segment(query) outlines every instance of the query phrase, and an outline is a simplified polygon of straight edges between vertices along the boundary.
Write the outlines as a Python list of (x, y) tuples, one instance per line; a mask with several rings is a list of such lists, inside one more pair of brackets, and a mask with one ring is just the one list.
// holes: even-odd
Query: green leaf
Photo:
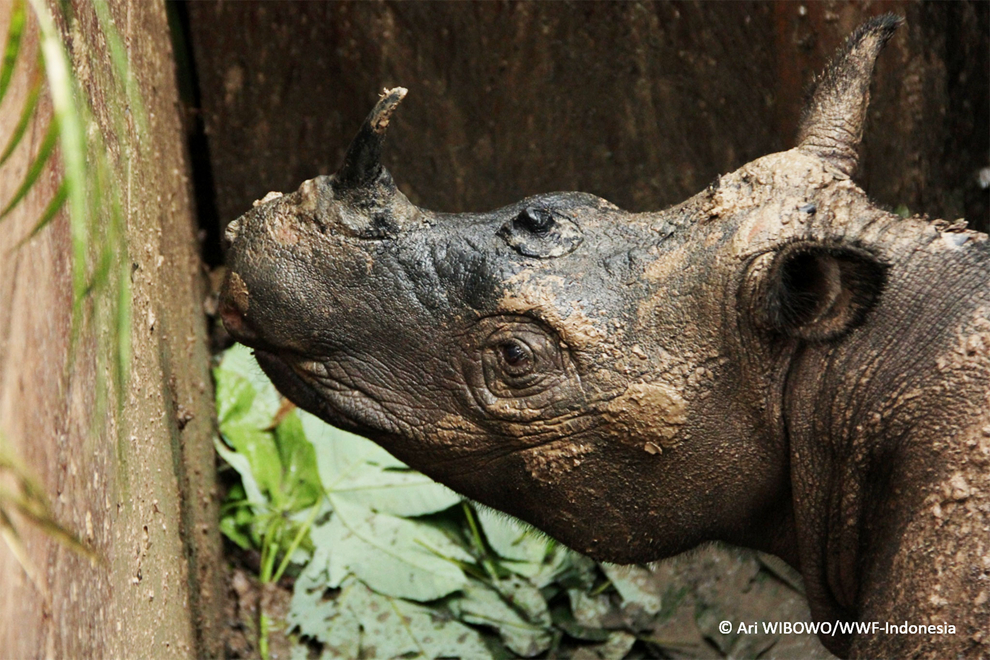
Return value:
[(84, 110), (62, 41), (61, 31), (56, 28), (46, 2), (42, 0), (29, 0), (39, 25), (41, 49), (45, 64), (54, 113), (60, 130), (61, 156), (65, 179), (68, 183), (68, 195), (73, 252), (72, 260), (74, 303), (78, 308), (86, 288), (86, 259), (89, 242), (89, 224), (92, 218), (88, 211), (86, 182), (88, 178), (86, 134), (82, 115)]
[(57, 122), (53, 120), (49, 125), (45, 136), (24, 178), (5, 208), (0, 213), (0, 221), (5, 218), (27, 194), (43, 171), (45, 164), (55, 148), (59, 135)]
[(241, 548), (245, 550), (252, 549), (255, 545), (250, 533), (250, 524), (254, 520), (254, 516), (244, 509), (239, 508), (229, 515), (223, 516), (220, 521), (220, 530), (224, 535)]
[(603, 594), (591, 595), (580, 589), (568, 589), (567, 593), (574, 619), (580, 625), (587, 628), (602, 628), (605, 620), (613, 611), (613, 607), (608, 596)]
[(573, 660), (622, 660), (630, 651), (636, 640), (635, 636), (625, 631), (616, 631), (609, 634), (607, 641), (602, 643), (583, 647), (577, 650), (573, 656)]
[(23, 137), (32, 118), (39, 98), (44, 78), (40, 73), (36, 76), (23, 106), (19, 120), (11, 134), (6, 146), (0, 157), (0, 165), (3, 165), (11, 156)]
[(471, 561), (471, 556), (442, 532), (424, 523), (378, 513), (330, 494), (330, 500), (334, 513), (329, 522), (311, 529), (311, 539), (317, 547), (329, 548), (329, 576), (331, 585), (340, 585), (348, 573), (352, 573), (373, 589), (381, 594), (421, 601), (435, 600), (462, 588), (466, 579), (457, 562)]
[(293, 411), (276, 427), (275, 438), (282, 469), (281, 488), (291, 501), (292, 510), (313, 505), (324, 493), (318, 472), (314, 447), (307, 439), (297, 412)]
[(214, 371), (214, 375), (217, 385), (217, 395), (218, 416), (221, 424), (235, 421), (262, 429), (269, 428), (281, 405), (281, 397), (258, 365), (250, 349), (240, 344), (236, 344), (223, 353), (222, 361)]
[[(283, 501), (281, 485), (282, 481), (282, 467), (273, 433), (260, 430), (253, 426), (245, 424), (226, 424), (220, 428), (225, 441), (240, 456), (246, 459), (250, 467), (250, 472), (262, 493), (266, 494), (276, 508), (280, 508)], [(244, 478), (244, 473), (238, 466), (230, 463)]]
[(448, 617), (438, 616), (436, 610), (375, 593), (353, 577), (349, 577), (341, 586), (339, 596), (332, 600), (324, 598), (326, 574), (308, 567), (297, 580), (287, 620), (291, 626), (297, 626), (301, 635), (320, 640), (324, 645), (323, 658), (377, 658), (388, 659), (405, 656), (413, 657), (487, 658), (492, 656), (477, 632)]
[(477, 632), (457, 621), (440, 617), (431, 609), (404, 600), (378, 595), (357, 582), (350, 592), (347, 607), (358, 616), (362, 629), (362, 657), (388, 659), (408, 654), (418, 654), (428, 658), (487, 658), (492, 656)]
[(255, 390), (249, 380), (237, 374), (224, 372), (217, 368), (214, 372), (216, 384), (215, 397), (219, 424), (221, 428), (227, 424), (239, 422), (249, 415), (256, 395)]
[[(323, 493), (313, 446), (306, 437), (301, 419), (296, 412), (287, 415), (273, 432), (269, 429), (281, 406), (281, 397), (261, 370), (247, 347), (236, 345), (226, 351), (214, 374), (217, 385), (216, 398), (221, 433), (230, 448), (247, 461), (250, 477), (275, 509), (291, 512), (313, 505)], [(224, 454), (228, 461), (247, 480), (243, 462), (233, 462)], [(254, 504), (260, 504), (252, 493), (248, 498)]]
[(21, 40), (26, 21), (26, 15), (23, 0), (14, 0), (10, 12), (10, 17), (7, 38), (3, 53), (3, 59), (0, 65), (0, 102), (4, 98), (10, 83), (20, 48)]
[(369, 440), (332, 427), (310, 414), (300, 410), (299, 415), (307, 438), (314, 445), (320, 478), (325, 489), (341, 499), (381, 512), (404, 517), (424, 515), (447, 509), (460, 501), (461, 497), (449, 489), (419, 473), (408, 469), (403, 463)]
[[(483, 506), (475, 506), (477, 516), (489, 545), (503, 558), (526, 563), (532, 566), (517, 566), (518, 569), (536, 574), (547, 555), (549, 544), (548, 539), (526, 523), (505, 514)], [(515, 570), (510, 564), (510, 570)]]
[(493, 627), (497, 629), (502, 640), (511, 651), (524, 657), (532, 657), (541, 653), (550, 647), (553, 640), (553, 634), (547, 627), (530, 622), (517, 610), (508, 604), (496, 590), (477, 580), (469, 578), (463, 590), (463, 595), (450, 599), (449, 605), (454, 615), (465, 622)]
[(588, 557), (572, 551), (568, 551), (567, 561), (557, 578), (557, 582), (564, 588), (574, 588), (586, 591), (591, 590), (600, 574), (598, 565)]
[(251, 465), (247, 457), (229, 449), (220, 439), (214, 437), (214, 445), (217, 452), (226, 462), (238, 472), (246, 495), (247, 501), (252, 505), (259, 508), (267, 506), (268, 499), (263, 493), (252, 471)]
[(414, 655), (429, 658), (490, 658), (490, 653), (477, 632), (457, 621), (438, 616), (434, 610), (403, 600), (380, 595), (357, 582), (349, 590), (345, 606), (358, 616), (362, 630), (362, 657), (388, 659), (406, 655)]
[[(348, 606), (347, 598), (327, 619), (327, 626), (321, 640), (324, 644), (324, 651), (321, 658), (332, 658), (346, 660), (360, 657), (361, 637), (361, 628), (359, 619), (352, 608)], [(362, 588), (359, 584), (355, 582), (352, 587)]]
[(544, 628), (548, 628), (551, 623), (551, 619), (546, 601), (540, 591), (527, 580), (516, 576), (512, 576), (496, 581), (493, 586), (502, 594), (504, 600), (523, 613), (528, 621)]
[(608, 631), (596, 626), (586, 626), (580, 623), (575, 617), (570, 606), (562, 604), (557, 604), (553, 609), (552, 614), (554, 625), (561, 629), (569, 636), (580, 640), (598, 642), (603, 642), (607, 640), (609, 636)]
[(640, 566), (632, 565), (625, 566), (603, 563), (599, 565), (623, 599), (624, 606), (630, 604), (640, 607), (646, 614), (651, 616), (656, 614), (660, 611), (662, 604), (660, 585), (649, 570)]
[[(67, 196), (67, 186), (63, 178), (63, 180), (60, 185), (30, 232), (14, 247), (19, 247), (26, 242), (38, 234), (50, 222), (65, 203)], [(124, 382), (119, 380), (118, 382)]]
[(582, 557), (572, 550), (559, 544), (554, 544), (540, 565), (506, 561), (502, 565), (516, 573), (525, 576), (538, 588), (542, 589), (555, 582), (565, 573), (571, 570), (575, 558)]
[(296, 580), (286, 622), (292, 627), (298, 627), (300, 634), (324, 642), (324, 657), (349, 659), (359, 657), (361, 636), (359, 621), (353, 611), (346, 606), (350, 589), (356, 584), (353, 579), (349, 580), (338, 598), (328, 599), (324, 597), (327, 586), (327, 574), (321, 567), (326, 565), (325, 551), (318, 550), (314, 555), (313, 560)]

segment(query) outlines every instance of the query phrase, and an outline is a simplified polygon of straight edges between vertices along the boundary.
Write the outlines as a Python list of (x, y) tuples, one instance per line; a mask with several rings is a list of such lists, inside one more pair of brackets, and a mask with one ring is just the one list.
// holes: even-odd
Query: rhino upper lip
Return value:
[(254, 346), (254, 350), (257, 361), (267, 375), (276, 385), (281, 393), (301, 407), (322, 417), (337, 420), (342, 424), (352, 428), (357, 427), (353, 422), (345, 418), (336, 410), (329, 406), (310, 383), (298, 373), (297, 369), (294, 365), (298, 360), (285, 359), (284, 353), (271, 349)]
[(277, 379), (280, 386), (283, 381), (289, 381), (291, 388), (304, 387), (309, 390), (314, 389), (295, 373), (289, 362), (282, 357), (279, 353), (274, 350), (267, 349), (254, 346), (254, 350), (255, 356), (259, 364), (273, 382)]
[(337, 387), (328, 387), (327, 389), (350, 390), (330, 377), (326, 372), (322, 363), (284, 349), (262, 348), (255, 346), (254, 351), (259, 364), (283, 395), (305, 410), (344, 430), (374, 439), (381, 434), (387, 432), (361, 422), (344, 412), (342, 407), (336, 406), (309, 381), (316, 379), (324, 384), (336, 383)]

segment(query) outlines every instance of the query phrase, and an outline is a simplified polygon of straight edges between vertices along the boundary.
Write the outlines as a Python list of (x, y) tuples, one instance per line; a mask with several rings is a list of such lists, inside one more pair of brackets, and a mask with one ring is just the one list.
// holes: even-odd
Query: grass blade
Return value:
[(73, 251), (72, 259), (73, 287), (76, 309), (86, 286), (86, 257), (89, 241), (88, 220), (86, 196), (86, 162), (87, 146), (75, 83), (62, 42), (60, 33), (55, 25), (45, 0), (29, 0), (39, 25), (41, 47), (60, 138), (62, 159), (67, 190)]
[(26, 21), (26, 13), (24, 7), (23, 0), (14, 0), (3, 57), (2, 64), (0, 64), (0, 102), (4, 98), (10, 83), (20, 48), (21, 39)]
[[(20, 460), (7, 446), (4, 438), (0, 435), (0, 475), (3, 475), (5, 484), (14, 484), (14, 492), (0, 486), (0, 530), (16, 556), (22, 547), (19, 543), (20, 538), (9, 514), (11, 510), (17, 511), (23, 518), (37, 526), (49, 536), (69, 549), (96, 562), (103, 562), (102, 558), (74, 534), (55, 519), (49, 502), (41, 485)], [(31, 572), (30, 561), (21, 563), (27, 573)]]
[(42, 579), (27, 550), (9, 515), (0, 507), (0, 535), (31, 583), (46, 600), (48, 599), (48, 592), (46, 584)]
[(21, 115), (4, 151), (0, 156), (0, 165), (2, 165), (9, 159), (25, 133), (35, 110), (40, 94), (43, 81), (43, 77), (39, 71), (36, 75), (34, 82), (26, 100)]
[(28, 235), (21, 239), (9, 252), (13, 252), (21, 247), (39, 233), (54, 217), (64, 204), (67, 197), (67, 187), (64, 180), (63, 180), (37, 222)]
[(113, 22), (106, 0), (92, 0), (92, 5), (95, 11), (100, 28), (106, 43), (117, 78), (122, 82), (125, 96), (131, 117), (136, 121), (138, 129), (136, 133), (139, 143), (143, 145), (144, 137), (150, 134), (146, 115), (137, 82), (131, 74), (130, 66), (123, 41)]
[(53, 120), (50, 124), (40, 148), (29, 168), (21, 185), (5, 208), (0, 213), (0, 222), (4, 219), (28, 193), (40, 175), (53, 151), (59, 136), (59, 132), (57, 122)]

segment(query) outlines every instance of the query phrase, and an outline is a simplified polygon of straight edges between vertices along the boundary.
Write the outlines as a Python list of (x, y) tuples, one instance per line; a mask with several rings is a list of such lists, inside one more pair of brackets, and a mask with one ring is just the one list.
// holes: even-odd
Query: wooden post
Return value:
[[(65, 208), (36, 236), (18, 248), (58, 187), (63, 172), (57, 153), (29, 195), (0, 225), (0, 433), (40, 480), (58, 519), (104, 557), (104, 565), (93, 565), (26, 524), (18, 525), (40, 582), (34, 586), (8, 548), (0, 543), (0, 655), (13, 658), (212, 657), (220, 656), (217, 503), (214, 480), (212, 389), (202, 303), (204, 292), (169, 32), (163, 2), (112, 0), (108, 3), (144, 101), (150, 131), (143, 148), (138, 148), (135, 129), (117, 135), (110, 119), (109, 104), (125, 102), (112, 85), (109, 54), (90, 2), (75, 3), (75, 22), (62, 26), (73, 68), (92, 104), (112, 158), (131, 153), (130, 165), (113, 169), (124, 210), (133, 307), (131, 376), (119, 412), (111, 392), (105, 419), (93, 419), (98, 388), (110, 378), (99, 339), (108, 328), (85, 324), (73, 354), (69, 347), (73, 309), (70, 226)], [(18, 187), (51, 122), (50, 97), (43, 92), (42, 105), (13, 157), (0, 168), (0, 204), (5, 205)], [(37, 24), (30, 9), (25, 44), (9, 92), (0, 107), (0, 142), (5, 142), (16, 123), (34, 71), (38, 40)], [(5, 35), (14, 0), (0, 0), (0, 35)]]

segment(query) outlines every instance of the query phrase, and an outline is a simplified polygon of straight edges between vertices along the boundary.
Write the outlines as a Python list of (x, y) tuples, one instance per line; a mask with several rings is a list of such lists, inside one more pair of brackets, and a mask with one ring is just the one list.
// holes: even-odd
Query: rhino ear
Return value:
[(883, 47), (904, 20), (900, 17), (890, 13), (868, 20), (854, 32), (817, 81), (814, 91), (803, 113), (798, 136), (799, 148), (816, 155), (829, 162), (847, 176), (853, 176), (858, 166), (857, 150), (862, 138), (866, 112), (869, 101), (869, 88), (876, 59)]
[(886, 283), (886, 268), (875, 256), (861, 249), (845, 246), (826, 246), (816, 243), (801, 242), (790, 244), (782, 249), (774, 258), (767, 277), (764, 301), (764, 318), (770, 329), (794, 337), (810, 341), (824, 341), (834, 339), (862, 323), (869, 310), (875, 305)]

